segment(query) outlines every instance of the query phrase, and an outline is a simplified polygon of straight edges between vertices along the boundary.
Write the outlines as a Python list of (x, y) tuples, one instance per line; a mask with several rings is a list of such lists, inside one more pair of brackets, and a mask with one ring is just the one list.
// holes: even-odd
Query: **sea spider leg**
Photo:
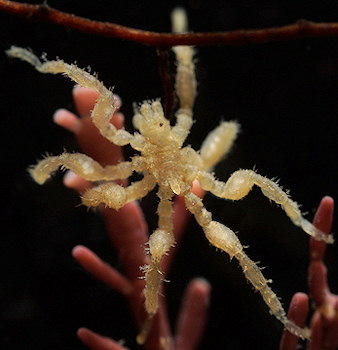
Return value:
[(98, 92), (99, 95), (95, 106), (92, 112), (91, 117), (93, 121), (103, 136), (115, 144), (122, 146), (131, 143), (134, 137), (124, 129), (117, 129), (110, 121), (116, 109), (112, 91), (106, 88), (98, 79), (82, 69), (73, 64), (68, 64), (61, 60), (41, 62), (38, 57), (28, 50), (13, 46), (8, 50), (6, 52), (8, 56), (18, 58), (27, 62), (34, 66), (39, 72), (44, 73), (58, 74), (62, 73), (66, 75), (75, 82), (84, 87), (90, 88)]
[(157, 211), (159, 219), (158, 224), (158, 229), (152, 233), (149, 239), (149, 243), (150, 265), (145, 267), (145, 278), (146, 282), (145, 291), (145, 305), (147, 313), (151, 316), (157, 313), (158, 306), (158, 296), (160, 289), (161, 283), (163, 279), (163, 275), (160, 267), (163, 256), (168, 253), (170, 247), (174, 245), (175, 239), (173, 234), (172, 209), (173, 204), (171, 200), (173, 195), (168, 191), (164, 191), (160, 189), (158, 193), (160, 200)]
[(276, 318), (282, 322), (286, 329), (299, 337), (308, 339), (310, 336), (310, 330), (306, 328), (303, 329), (294, 324), (292, 321), (288, 320), (285, 312), (278, 298), (268, 285), (268, 281), (263, 275), (260, 269), (246, 254), (243, 247), (234, 232), (219, 222), (213, 221), (211, 213), (206, 210), (200, 198), (192, 193), (188, 193), (185, 197), (186, 206), (191, 213), (195, 216), (196, 220), (203, 229), (207, 238), (211, 244), (229, 254), (230, 258), (235, 257), (241, 266), (246, 277), (254, 287), (255, 289), (259, 291), (263, 299), (269, 308), (271, 312)]
[(297, 203), (293, 201), (289, 198), (289, 195), (280, 188), (277, 183), (265, 177), (258, 174), (252, 170), (238, 170), (232, 174), (226, 183), (215, 180), (212, 174), (205, 172), (199, 172), (198, 179), (203, 189), (209, 191), (219, 197), (234, 200), (239, 200), (246, 196), (252, 189), (253, 185), (257, 185), (265, 196), (276, 203), (280, 205), (287, 215), (295, 225), (301, 227), (304, 231), (318, 240), (322, 240), (328, 243), (333, 243), (333, 239), (332, 235), (326, 235), (314, 226), (302, 216), (301, 212), (298, 207)]
[[(172, 212), (172, 202), (173, 192), (168, 188), (160, 187), (158, 194), (160, 201), (158, 208), (159, 221), (158, 228), (149, 238), (150, 265), (145, 267), (145, 277), (146, 281), (145, 294), (146, 299), (145, 306), (148, 314), (151, 318), (157, 312), (158, 306), (158, 295), (163, 278), (160, 266), (163, 257), (175, 242), (173, 233)], [(194, 52), (192, 47), (186, 46), (177, 46), (172, 49), (176, 55), (177, 65), (177, 69), (175, 81), (175, 89), (178, 96), (180, 105), (176, 115), (177, 123), (172, 129), (172, 133), (177, 144), (182, 145), (188, 134), (192, 125), (192, 109), (195, 101), (196, 93), (196, 84), (195, 69), (193, 61)], [(187, 31), (187, 19), (185, 11), (181, 9), (175, 9), (172, 14), (173, 32), (181, 33)], [(137, 109), (133, 122), (136, 127), (140, 129), (142, 125), (142, 119)], [(151, 113), (144, 112), (141, 107), (140, 113), (146, 116)]]
[(173, 133), (178, 141), (183, 144), (188, 135), (192, 125), (192, 110), (196, 95), (196, 82), (194, 64), (192, 59), (193, 57), (193, 49), (188, 46), (180, 46), (172, 48), (176, 55), (177, 63), (176, 82), (175, 89), (179, 99), (180, 106), (176, 114), (176, 123), (172, 130)]
[(37, 183), (42, 184), (60, 167), (63, 169), (69, 169), (84, 179), (90, 181), (126, 179), (130, 176), (135, 169), (132, 162), (122, 162), (116, 165), (111, 165), (104, 167), (85, 154), (75, 153), (64, 153), (59, 156), (51, 156), (41, 161), (35, 166), (29, 169), (30, 174)]
[(163, 258), (169, 251), (171, 247), (175, 244), (175, 240), (173, 232), (172, 211), (173, 204), (171, 200), (173, 196), (172, 192), (164, 190), (160, 188), (158, 194), (160, 201), (158, 207), (158, 218), (159, 216), (158, 228), (149, 236), (148, 249), (150, 257), (150, 264), (143, 267), (145, 274), (145, 278), (146, 284), (144, 289), (145, 301), (145, 306), (148, 316), (143, 325), (137, 337), (137, 342), (142, 345), (146, 340), (151, 327), (152, 320), (158, 309), (158, 299), (163, 279), (163, 274), (161, 270), (161, 263)]
[[(182, 145), (189, 133), (192, 123), (192, 110), (195, 100), (197, 92), (196, 91), (196, 87), (195, 66), (193, 61), (194, 49), (190, 46), (176, 46), (172, 48), (175, 54), (177, 63), (177, 68), (175, 82), (175, 90), (179, 99), (179, 108), (176, 114), (176, 124), (172, 130), (174, 134)], [(185, 11), (181, 9), (175, 9), (172, 14), (173, 32), (182, 33), (187, 31), (187, 19)]]
[(202, 170), (208, 170), (214, 167), (230, 150), (236, 138), (240, 128), (238, 123), (231, 121), (229, 122), (222, 122), (221, 124), (208, 134), (201, 147), (200, 151), (200, 155), (203, 162)]
[(168, 191), (162, 191), (161, 188), (158, 192), (158, 197), (159, 195), (160, 200), (157, 211), (158, 217), (158, 228), (165, 231), (171, 233), (169, 234), (173, 234), (173, 222), (172, 217), (173, 211), (172, 206), (173, 208), (172, 196), (173, 198), (172, 192), (168, 195), (163, 197), (162, 193)]
[(83, 204), (89, 207), (95, 207), (102, 203), (108, 207), (113, 209), (118, 210), (126, 204), (130, 202), (144, 197), (150, 191), (155, 187), (156, 183), (155, 179), (150, 175), (145, 175), (143, 179), (137, 182), (133, 183), (127, 187), (123, 187), (115, 183), (111, 182), (102, 184), (88, 190), (83, 194), (81, 198)]

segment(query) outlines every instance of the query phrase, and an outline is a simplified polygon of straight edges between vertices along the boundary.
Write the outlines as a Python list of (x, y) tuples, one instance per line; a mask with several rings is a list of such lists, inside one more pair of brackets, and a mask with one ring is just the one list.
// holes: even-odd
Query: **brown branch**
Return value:
[(237, 30), (225, 32), (173, 34), (169, 33), (160, 33), (136, 29), (116, 24), (91, 20), (54, 9), (45, 4), (39, 5), (34, 5), (5, 0), (0, 0), (0, 11), (17, 15), (22, 17), (31, 18), (72, 28), (84, 32), (123, 39), (137, 42), (142, 44), (159, 47), (171, 47), (177, 45), (192, 45), (203, 46), (226, 45), (240, 45), (290, 40), (309, 37), (331, 37), (338, 36), (338, 23), (320, 23), (304, 20), (300, 20), (293, 24), (281, 27), (247, 30)]
[(161, 77), (163, 93), (164, 111), (166, 118), (170, 120), (173, 116), (173, 112), (175, 107), (176, 101), (176, 97), (175, 92), (173, 86), (174, 84), (172, 78), (172, 74), (170, 73), (169, 56), (169, 51), (166, 49), (158, 49), (157, 52), (158, 56), (160, 77)]

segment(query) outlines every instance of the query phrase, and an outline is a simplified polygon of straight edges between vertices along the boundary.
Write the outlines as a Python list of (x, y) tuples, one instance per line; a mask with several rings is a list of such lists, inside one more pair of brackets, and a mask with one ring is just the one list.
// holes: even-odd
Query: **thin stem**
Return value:
[(169, 59), (169, 53), (167, 49), (159, 49), (157, 50), (159, 65), (159, 70), (162, 83), (164, 107), (164, 113), (166, 117), (169, 121), (173, 116), (173, 112), (175, 107), (176, 98), (173, 86), (172, 76), (170, 72)]
[(292, 24), (280, 27), (263, 28), (263, 29), (236, 30), (224, 32), (191, 33), (177, 34), (152, 32), (128, 27), (108, 22), (103, 22), (91, 20), (71, 14), (54, 9), (46, 4), (34, 5), (5, 0), (0, 0), (0, 11), (9, 13), (23, 17), (31, 18), (72, 28), (84, 32), (128, 40), (151, 46), (168, 48), (177, 45), (195, 45), (199, 46), (232, 45), (242, 45), (282, 41), (286, 41), (310, 37), (333, 37), (338, 36), (338, 23), (321, 23), (304, 20), (300, 20)]

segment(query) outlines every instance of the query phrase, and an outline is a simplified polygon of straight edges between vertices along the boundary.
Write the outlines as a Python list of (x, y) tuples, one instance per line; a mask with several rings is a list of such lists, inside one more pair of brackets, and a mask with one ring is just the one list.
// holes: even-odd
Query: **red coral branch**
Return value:
[[(311, 238), (310, 243), (310, 263), (308, 273), (308, 280), (311, 299), (314, 301), (315, 311), (311, 320), (311, 329), (312, 333), (311, 338), (307, 345), (307, 350), (319, 350), (321, 349), (334, 350), (338, 349), (338, 296), (331, 293), (328, 285), (327, 276), (327, 270), (323, 260), (325, 255), (326, 243), (317, 241)], [(331, 230), (333, 218), (334, 200), (327, 196), (322, 199), (312, 223), (324, 233), (329, 234)], [(303, 326), (308, 313), (308, 298), (306, 294), (298, 293), (293, 298), (289, 310), (289, 316), (298, 326)], [(299, 339), (285, 330), (280, 346), (280, 350), (296, 350)]]
[(127, 296), (131, 293), (133, 288), (132, 285), (127, 278), (126, 278), (119, 272), (101, 260), (97, 255), (87, 248), (83, 246), (76, 246), (72, 251), (73, 256), (81, 266), (97, 279), (124, 295)]
[[(317, 350), (321, 349), (334, 350), (338, 348), (338, 296), (331, 293), (328, 285), (327, 276), (327, 269), (323, 260), (326, 246), (325, 242), (316, 242), (311, 238), (310, 251), (310, 256), (311, 260), (309, 268), (309, 286), (311, 298), (314, 302), (316, 309), (311, 322), (312, 334), (312, 338), (307, 347), (308, 350)], [(333, 213), (334, 203), (332, 198), (327, 196), (323, 198), (313, 221), (314, 225), (325, 233), (330, 233), (333, 219)]]
[(108, 337), (105, 337), (98, 334), (86, 328), (80, 328), (77, 333), (78, 336), (84, 344), (86, 344), (90, 349), (95, 350), (128, 350), (128, 349), (122, 346), (115, 341)]
[(191, 281), (188, 286), (184, 296), (180, 311), (176, 329), (175, 350), (192, 350), (196, 348), (202, 336), (205, 325), (211, 287), (209, 283), (206, 280), (197, 278)]
[(263, 43), (279, 41), (286, 41), (310, 37), (333, 37), (338, 36), (338, 23), (321, 23), (304, 20), (300, 20), (293, 24), (280, 27), (274, 27), (261, 29), (241, 30), (237, 30), (224, 32), (204, 33), (187, 33), (183, 34), (161, 33), (136, 29), (108, 22), (103, 22), (91, 20), (78, 16), (57, 10), (45, 4), (39, 5), (34, 5), (5, 0), (0, 0), (0, 11), (1, 11), (28, 18), (32, 18), (51, 23), (75, 29), (84, 32), (98, 35), (118, 38), (132, 41), (147, 45), (158, 47), (171, 47), (177, 45), (191, 45), (204, 46), (227, 45), (242, 45)]
[[(288, 319), (292, 320), (294, 323), (300, 327), (304, 327), (306, 320), (308, 312), (308, 296), (304, 293), (296, 293), (293, 297), (290, 304), (288, 314)], [(285, 330), (282, 337), (279, 350), (295, 350), (297, 347), (299, 339), (296, 335), (290, 333), (289, 331)]]

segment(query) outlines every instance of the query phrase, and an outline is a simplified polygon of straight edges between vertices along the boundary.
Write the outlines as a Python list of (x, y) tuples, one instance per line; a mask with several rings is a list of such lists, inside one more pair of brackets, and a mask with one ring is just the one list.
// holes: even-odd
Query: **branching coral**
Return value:
[[(338, 346), (338, 296), (331, 293), (327, 281), (327, 270), (323, 261), (325, 253), (326, 244), (311, 239), (310, 246), (310, 261), (308, 282), (309, 284), (310, 295), (315, 307), (315, 311), (312, 316), (311, 323), (312, 336), (307, 346), (307, 350), (317, 350), (322, 349), (335, 350)], [(318, 228), (324, 232), (329, 233), (331, 230), (333, 218), (333, 199), (329, 197), (324, 197), (321, 202), (314, 219), (313, 224)], [(288, 316), (300, 326), (304, 325), (309, 312), (308, 307), (308, 296), (303, 293), (296, 293), (293, 298), (290, 305)], [(294, 350), (297, 348), (298, 338), (286, 331), (285, 330), (280, 346), (280, 350)]]

